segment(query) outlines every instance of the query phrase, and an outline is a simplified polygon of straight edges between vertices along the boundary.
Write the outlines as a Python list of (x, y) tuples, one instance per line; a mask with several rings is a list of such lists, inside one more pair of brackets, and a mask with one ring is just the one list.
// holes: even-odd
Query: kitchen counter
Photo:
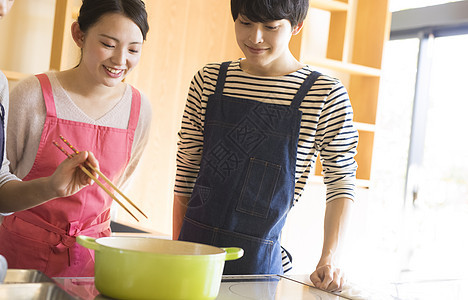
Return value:
[[(234, 276), (223, 276), (217, 300), (238, 300), (253, 299), (257, 300), (284, 299), (294, 299), (311, 300), (315, 299), (328, 300), (358, 300), (365, 299), (394, 300), (398, 298), (382, 295), (375, 292), (364, 291), (350, 286), (345, 289), (342, 293), (336, 294), (325, 292), (315, 288), (310, 281), (307, 275), (283, 276), (275, 275), (236, 275)], [(95, 287), (93, 277), (83, 277), (79, 278), (54, 278), (58, 285), (70, 294), (79, 299), (87, 300), (110, 299), (98, 293)]]
[[(276, 275), (237, 275), (235, 276), (223, 276), (217, 300), (241, 300), (245, 299), (258, 300), (301, 299), (341, 300), (345, 299), (352, 300), (370, 299), (375, 300), (433, 300), (446, 299), (457, 300), (468, 299), (468, 280), (454, 279), (449, 278), (433, 280), (417, 280), (389, 284), (384, 287), (373, 287), (373, 291), (366, 289), (354, 284), (347, 284), (342, 292), (336, 294), (324, 292), (313, 287), (307, 275), (280, 276)], [(93, 277), (71, 277), (49, 278), (37, 270), (22, 270), (8, 269), (4, 284), (0, 284), (0, 300), (12, 299), (19, 300), (101, 300), (110, 298), (100, 295), (95, 286)]]
[[(381, 300), (414, 300), (418, 299), (431, 300), (448, 299), (455, 300), (468, 299), (467, 280), (449, 279), (414, 281), (394, 283), (387, 286), (392, 292), (385, 288), (379, 288), (379, 292), (361, 288), (357, 285), (347, 284), (343, 292), (336, 294), (324, 292), (313, 287), (307, 275), (293, 275), (289, 276), (269, 275), (237, 275), (233, 276), (223, 276), (217, 300), (236, 300), (251, 299), (258, 300), (301, 299), (341, 300), (345, 299), (352, 300), (364, 299)], [(0, 284), (0, 300), (8, 299), (23, 300), (98, 300), (111, 299), (100, 294), (95, 287), (93, 277), (71, 277), (49, 278), (37, 270), (19, 270), (9, 269), (4, 284)]]
[[(338, 300), (349, 299), (353, 300), (366, 299), (393, 300), (397, 298), (376, 293), (370, 293), (349, 284), (341, 293), (333, 294), (314, 288), (307, 275), (282, 276), (278, 275), (224, 275), (222, 280), (217, 300), (235, 300), (252, 299), (259, 300), (282, 299), (304, 299)], [(0, 300), (8, 299), (23, 300), (88, 300), (111, 299), (100, 294), (94, 283), (94, 277), (65, 277), (49, 278), (39, 271), (33, 270), (22, 270), (8, 269), (5, 284), (0, 285)]]

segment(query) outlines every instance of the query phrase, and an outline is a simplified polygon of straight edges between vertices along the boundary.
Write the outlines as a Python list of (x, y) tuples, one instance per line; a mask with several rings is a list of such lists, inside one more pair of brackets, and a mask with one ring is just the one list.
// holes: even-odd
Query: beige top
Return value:
[[(5, 128), (7, 125), (8, 116), (9, 100), (9, 94), (8, 83), (7, 79), (4, 74), (0, 71), (0, 102), (3, 106), (5, 110), (4, 123), (5, 121)], [(3, 162), (0, 169), (0, 187), (4, 185), (7, 182), (13, 180), (20, 180), (16, 176), (10, 173), (9, 166), (10, 164), (6, 157), (6, 150), (4, 153)], [(4, 134), (6, 135), (6, 131)]]
[[(7, 154), (11, 164), (11, 171), (20, 178), (24, 178), (32, 168), (38, 148), (46, 116), (46, 108), (39, 81), (35, 76), (31, 76), (18, 83), (10, 93), (10, 116), (15, 116), (9, 119), (8, 134)], [(55, 72), (47, 72), (52, 87), (56, 108), (57, 118), (97, 125), (123, 129), (127, 128), (131, 109), (132, 91), (131, 87), (128, 83), (122, 99), (104, 115), (96, 120), (89, 117), (74, 103), (57, 79)], [(135, 134), (130, 161), (124, 173), (115, 184), (121, 188), (125, 186), (136, 167), (140, 159), (148, 139), (152, 113), (150, 104), (146, 96), (141, 91), (141, 106), (139, 119)]]

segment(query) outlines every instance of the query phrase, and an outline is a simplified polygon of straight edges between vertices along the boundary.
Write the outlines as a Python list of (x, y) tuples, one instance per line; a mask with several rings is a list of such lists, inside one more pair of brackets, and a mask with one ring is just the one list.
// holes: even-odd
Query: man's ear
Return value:
[(79, 25), (76, 21), (72, 23), (71, 30), (72, 37), (78, 47), (81, 48), (83, 47), (84, 39), (84, 34), (81, 30)]
[(293, 28), (292, 35), (297, 35), (301, 30), (303, 28), (304, 22), (302, 22), (298, 24)]

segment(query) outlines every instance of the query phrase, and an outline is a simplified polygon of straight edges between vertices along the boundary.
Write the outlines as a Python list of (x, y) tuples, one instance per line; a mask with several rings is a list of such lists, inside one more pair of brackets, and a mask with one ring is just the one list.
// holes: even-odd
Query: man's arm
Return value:
[(174, 195), (173, 210), (173, 237), (172, 235), (173, 240), (177, 240), (179, 236), (183, 221), (187, 208), (187, 204), (190, 198), (186, 196), (182, 196)]
[(347, 198), (338, 198), (327, 203), (326, 208), (324, 222), (324, 239), (321, 257), (315, 271), (310, 276), (312, 283), (318, 288), (329, 291), (341, 291), (345, 281), (344, 276), (341, 271), (337, 266), (342, 249), (348, 221), (351, 212), (352, 200)]

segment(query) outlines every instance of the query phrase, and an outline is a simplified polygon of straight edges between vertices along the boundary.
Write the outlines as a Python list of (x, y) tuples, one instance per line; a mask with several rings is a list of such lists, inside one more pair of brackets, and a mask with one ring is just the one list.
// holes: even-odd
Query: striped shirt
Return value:
[[(338, 198), (345, 197), (354, 200), (355, 194), (355, 176), (357, 165), (354, 158), (359, 135), (353, 125), (353, 112), (346, 89), (339, 80), (322, 74), (309, 91), (301, 104), (302, 118), (299, 138), (295, 178), (295, 200), (299, 200), (319, 153), (323, 168), (324, 182), (327, 187), (326, 201), (330, 201)], [(174, 192), (178, 195), (190, 197), (199, 170), (203, 149), (203, 131), (208, 97), (214, 93), (219, 71), (220, 63), (213, 63), (207, 65), (196, 74), (191, 83), (179, 133), (178, 150), (176, 159), (177, 167)], [(290, 105), (294, 96), (303, 82), (312, 71), (311, 66), (305, 66), (299, 70), (283, 76), (269, 77), (252, 75), (245, 72), (240, 68), (240, 59), (231, 63), (227, 72), (223, 93), (227, 96), (242, 98), (273, 104)]]

